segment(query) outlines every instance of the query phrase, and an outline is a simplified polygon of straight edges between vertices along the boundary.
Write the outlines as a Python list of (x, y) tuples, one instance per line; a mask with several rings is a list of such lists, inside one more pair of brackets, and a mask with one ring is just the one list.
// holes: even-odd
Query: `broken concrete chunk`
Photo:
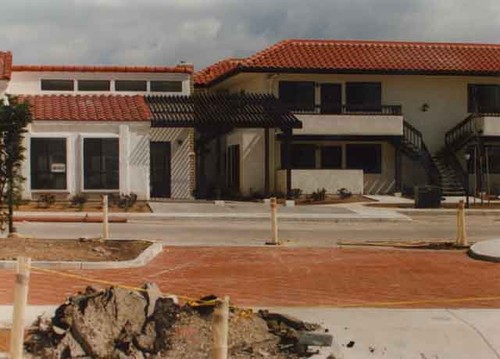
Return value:
[(146, 314), (147, 317), (150, 317), (153, 313), (154, 312), (157, 299), (163, 296), (161, 291), (160, 289), (156, 284), (152, 283), (147, 283), (142, 287), (145, 291), (144, 294), (147, 301)]
[(333, 336), (329, 334), (320, 333), (312, 332), (300, 331), (298, 337), (298, 343), (303, 345), (312, 346), (331, 346), (333, 341)]

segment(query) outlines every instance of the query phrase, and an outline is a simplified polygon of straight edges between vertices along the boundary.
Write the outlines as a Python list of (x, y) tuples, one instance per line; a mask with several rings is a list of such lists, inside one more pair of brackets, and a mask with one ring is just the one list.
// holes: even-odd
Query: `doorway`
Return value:
[(151, 198), (170, 198), (171, 194), (171, 142), (150, 142), (150, 194)]

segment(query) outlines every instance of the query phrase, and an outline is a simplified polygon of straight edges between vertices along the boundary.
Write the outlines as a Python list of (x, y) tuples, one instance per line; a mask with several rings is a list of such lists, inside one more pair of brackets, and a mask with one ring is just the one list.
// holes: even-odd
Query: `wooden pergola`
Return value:
[[(218, 175), (217, 183), (221, 187), (223, 182), (221, 158), (222, 150), (221, 137), (237, 128), (262, 128), (265, 132), (265, 164), (265, 192), (269, 194), (270, 170), (270, 152), (269, 129), (279, 129), (282, 133), (285, 152), (283, 157), (284, 161), (283, 166), (286, 171), (286, 181), (287, 197), (291, 192), (291, 143), (294, 128), (302, 128), (302, 123), (272, 95), (266, 94), (250, 94), (246, 93), (232, 94), (220, 94), (200, 93), (187, 96), (147, 96), (146, 101), (152, 114), (152, 127), (183, 127), (194, 128), (200, 136), (197, 144), (201, 148), (212, 140), (216, 140), (216, 168)], [(204, 165), (205, 158), (203, 151), (199, 151), (200, 161)]]

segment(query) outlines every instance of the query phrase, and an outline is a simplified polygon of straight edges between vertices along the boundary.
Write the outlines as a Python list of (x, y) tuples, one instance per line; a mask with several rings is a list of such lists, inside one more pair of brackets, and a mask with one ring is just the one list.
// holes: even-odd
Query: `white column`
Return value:
[(119, 183), (120, 193), (126, 194), (130, 194), (130, 181), (129, 177), (130, 173), (130, 132), (129, 125), (119, 125), (119, 130)]

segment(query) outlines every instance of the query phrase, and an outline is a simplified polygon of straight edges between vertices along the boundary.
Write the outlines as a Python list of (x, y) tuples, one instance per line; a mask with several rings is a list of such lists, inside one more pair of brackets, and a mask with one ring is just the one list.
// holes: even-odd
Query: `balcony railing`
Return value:
[(381, 115), (398, 116), (402, 115), (402, 105), (313, 105), (315, 106), (309, 105), (299, 106), (295, 104), (291, 105), (286, 105), (289, 109), (292, 112), (296, 114), (313, 114), (336, 115)]

